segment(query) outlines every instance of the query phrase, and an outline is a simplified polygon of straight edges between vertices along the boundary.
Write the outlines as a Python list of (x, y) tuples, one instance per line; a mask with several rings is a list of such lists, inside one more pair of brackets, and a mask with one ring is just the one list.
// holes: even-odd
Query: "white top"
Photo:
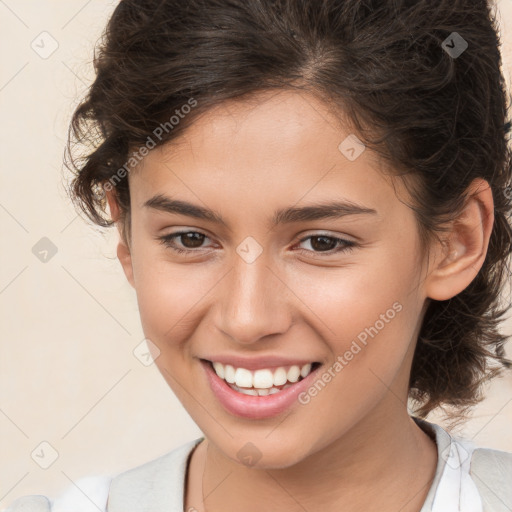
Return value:
[[(198, 438), (183, 445), (160, 457), (140, 466), (114, 476), (90, 476), (81, 479), (54, 500), (50, 500), (44, 496), (25, 496), (14, 502), (5, 512), (156, 512), (160, 510), (168, 512), (183, 512), (183, 502), (186, 472), (190, 455), (194, 447), (204, 438)], [(512, 512), (512, 453), (477, 447), (469, 441), (452, 436), (438, 425), (413, 417), (417, 424), (436, 441), (438, 452), (438, 461), (433, 482), (420, 512)], [(109, 501), (108, 511), (106, 507), (107, 497)]]

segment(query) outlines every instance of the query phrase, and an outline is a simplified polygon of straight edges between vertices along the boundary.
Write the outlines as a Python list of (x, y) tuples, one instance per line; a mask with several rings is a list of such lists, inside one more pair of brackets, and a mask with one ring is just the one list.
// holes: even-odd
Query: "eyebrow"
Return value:
[[(275, 212), (270, 225), (274, 227), (280, 224), (311, 221), (333, 218), (341, 218), (348, 215), (367, 214), (378, 215), (375, 209), (366, 207), (350, 201), (342, 200), (344, 201), (332, 201), (311, 205), (299, 207), (289, 207), (277, 210)], [(144, 202), (143, 207), (174, 214), (179, 214), (216, 223), (229, 228), (225, 220), (216, 212), (210, 209), (190, 203), (186, 201), (175, 199), (159, 194)]]

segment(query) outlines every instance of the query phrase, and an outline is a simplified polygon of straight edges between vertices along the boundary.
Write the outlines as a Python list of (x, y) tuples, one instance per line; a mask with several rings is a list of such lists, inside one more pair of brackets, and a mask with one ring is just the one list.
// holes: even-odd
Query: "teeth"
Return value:
[(215, 362), (213, 364), (215, 371), (220, 378), (224, 379), (225, 375), (224, 371), (224, 367), (221, 363)]
[(253, 379), (252, 373), (248, 370), (243, 368), (237, 368), (235, 372), (235, 382), (238, 387), (243, 387), (248, 388), (252, 387), (252, 383)]
[[(260, 369), (253, 372), (244, 368), (235, 368), (231, 365), (225, 365), (219, 362), (213, 362), (213, 368), (218, 376), (230, 384), (232, 388), (243, 393), (253, 395), (263, 396), (276, 393), (290, 386), (290, 383), (296, 383), (301, 377), (304, 378), (311, 372), (312, 364), (308, 363), (301, 367), (294, 365), (288, 368), (280, 367), (273, 371), (269, 369)], [(284, 386), (281, 388), (277, 387)]]
[(281, 367), (274, 372), (274, 384), (277, 385), (282, 385), (286, 383), (287, 381), (287, 373), (285, 369)]
[(244, 394), (249, 395), (257, 396), (258, 394), (258, 392), (254, 389), (243, 389), (239, 388), (238, 391)]
[(305, 365), (301, 368), (300, 374), (303, 378), (307, 376), (310, 373), (312, 365), (310, 363)]
[(229, 387), (241, 393), (254, 396), (258, 395), (260, 396), (264, 396), (277, 393), (291, 386), (293, 384), (287, 384), (281, 389), (274, 387), (267, 389), (259, 389), (249, 388), (251, 389), (240, 388), (234, 384)]
[(252, 384), (255, 388), (259, 388), (268, 389), (272, 387), (274, 383), (273, 375), (271, 371), (267, 369), (262, 369), (264, 370), (259, 370), (255, 371), (253, 377), (251, 374), (252, 380)]
[[(229, 383), (234, 383), (235, 381), (235, 371), (232, 365), (226, 365), (224, 368), (224, 375), (222, 378), (217, 372), (217, 375), (225, 380)], [(217, 364), (222, 366), (221, 363), (217, 363)]]
[(297, 382), (300, 376), (301, 370), (298, 366), (294, 365), (296, 366), (291, 366), (287, 374), (287, 380), (293, 383)]

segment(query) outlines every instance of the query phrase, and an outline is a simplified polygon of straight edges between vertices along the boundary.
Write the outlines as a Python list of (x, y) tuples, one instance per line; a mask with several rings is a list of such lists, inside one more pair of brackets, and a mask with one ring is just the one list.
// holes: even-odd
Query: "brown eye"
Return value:
[(206, 236), (202, 234), (197, 232), (186, 232), (179, 235), (180, 240), (185, 248), (196, 248), (201, 247), (205, 237)]
[[(180, 232), (172, 233), (158, 238), (159, 241), (167, 247), (178, 253), (187, 253), (198, 252), (199, 249), (203, 248), (203, 241), (208, 238), (205, 234), (193, 231), (182, 231)], [(178, 239), (179, 244), (175, 243)]]
[(316, 254), (327, 253), (331, 254), (352, 251), (357, 245), (356, 243), (351, 241), (342, 239), (338, 237), (329, 236), (324, 234), (320, 234), (318, 235), (311, 235), (300, 240), (299, 244), (308, 241), (312, 249), (301, 249), (302, 252)]
[(311, 245), (314, 250), (322, 251), (326, 251), (331, 250), (337, 245), (337, 241), (332, 237), (320, 236), (312, 236), (311, 239)]

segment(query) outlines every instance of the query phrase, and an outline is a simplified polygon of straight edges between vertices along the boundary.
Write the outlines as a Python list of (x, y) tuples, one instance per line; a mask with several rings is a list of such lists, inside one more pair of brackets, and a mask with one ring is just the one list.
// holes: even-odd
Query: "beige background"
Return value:
[[(0, 70), (0, 139), (1, 143), (0, 232), (2, 246), (0, 272), (0, 311), (1, 341), (0, 366), (0, 438), (2, 463), (0, 469), (0, 509), (5, 507), (20, 495), (38, 493), (53, 496), (82, 476), (120, 471), (156, 457), (201, 434), (167, 386), (154, 365), (146, 366), (132, 353), (144, 338), (140, 325), (135, 294), (125, 279), (115, 255), (117, 235), (113, 230), (103, 234), (78, 218), (65, 193), (61, 161), (70, 114), (92, 78), (92, 48), (116, 2), (101, 0), (0, 0), (0, 31), (2, 59)], [(460, 433), (484, 446), (512, 451), (512, 374), (490, 386), (487, 397)], [(509, 82), (512, 59), (512, 1), (499, 1), (506, 78)], [(56, 246), (57, 253), (44, 264), (31, 252), (34, 245), (45, 236)], [(38, 36), (45, 30), (58, 42), (58, 50), (44, 60), (30, 46), (46, 37), (43, 51), (51, 49), (51, 36)], [(38, 465), (51, 462), (54, 449), (59, 456), (47, 470)], [(512, 332), (510, 319), (503, 330)]]

